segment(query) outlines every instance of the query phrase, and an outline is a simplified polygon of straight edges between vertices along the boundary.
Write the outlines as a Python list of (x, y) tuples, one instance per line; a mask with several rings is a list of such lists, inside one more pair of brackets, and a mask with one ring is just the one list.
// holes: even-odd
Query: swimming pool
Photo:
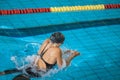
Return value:
[[(62, 50), (64, 48), (74, 49), (72, 50), (78, 50), (81, 54), (81, 55), (77, 57), (72, 61), (70, 66), (64, 70), (58, 72), (50, 76), (45, 77), (41, 78), (33, 78), (30, 80), (119, 80), (120, 78), (120, 62), (120, 41), (120, 17), (119, 12), (120, 14), (120, 9), (111, 9), (109, 10), (85, 11), (68, 12), (52, 13), (41, 13), (14, 15), (1, 15), (0, 18), (0, 51), (0, 71), (13, 68), (16, 67), (14, 63), (10, 60), (12, 56), (16, 56), (20, 59), (29, 55), (35, 54), (37, 50), (38, 49), (36, 45), (40, 45), (44, 39), (48, 38), (52, 32), (59, 31), (60, 31), (65, 35), (66, 39), (63, 46), (61, 46)], [(1, 2), (0, 8), (4, 9), (25, 8), (31, 7), (34, 8), (42, 7), (61, 6), (85, 5), (92, 4), (112, 4), (119, 3), (120, 1), (118, 0), (114, 1), (110, 1), (108, 2), (103, 0), (91, 1), (87, 0), (83, 1), (73, 0), (75, 1), (69, 0), (71, 1), (64, 0), (53, 2), (45, 0), (44, 2), (37, 0), (30, 1), (22, 0), (16, 0), (8, 1), (10, 0), (6, 0), (4, 1), (0, 1), (0, 4)], [(19, 73), (15, 73), (15, 74), (0, 76), (0, 80), (10, 80)], [(22, 64), (22, 60), (17, 60), (21, 62)]]

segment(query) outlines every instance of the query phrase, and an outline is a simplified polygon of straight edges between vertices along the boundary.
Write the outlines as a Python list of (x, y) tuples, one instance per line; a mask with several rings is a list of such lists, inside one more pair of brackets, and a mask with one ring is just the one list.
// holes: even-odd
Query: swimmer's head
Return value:
[(56, 33), (53, 33), (50, 37), (51, 42), (54, 43), (63, 43), (65, 39), (64, 35), (63, 34), (59, 32), (54, 32)]

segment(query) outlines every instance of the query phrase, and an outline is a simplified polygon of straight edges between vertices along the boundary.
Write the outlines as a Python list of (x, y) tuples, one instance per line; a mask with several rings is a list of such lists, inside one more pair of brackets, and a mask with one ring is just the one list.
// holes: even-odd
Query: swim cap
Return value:
[(64, 43), (62, 42), (66, 39), (65, 38), (63, 34), (59, 32), (57, 32), (53, 33), (50, 37), (50, 40), (54, 43)]

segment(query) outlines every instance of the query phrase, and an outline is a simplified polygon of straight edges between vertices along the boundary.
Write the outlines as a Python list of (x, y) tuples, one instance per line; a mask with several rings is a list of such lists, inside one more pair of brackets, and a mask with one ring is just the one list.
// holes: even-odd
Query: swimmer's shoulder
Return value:
[(49, 37), (48, 39), (47, 39), (43, 42), (48, 43), (50, 42), (50, 41)]
[(60, 48), (54, 47), (56, 48), (52, 48), (52, 53), (56, 55), (61, 55), (62, 54), (62, 50)]

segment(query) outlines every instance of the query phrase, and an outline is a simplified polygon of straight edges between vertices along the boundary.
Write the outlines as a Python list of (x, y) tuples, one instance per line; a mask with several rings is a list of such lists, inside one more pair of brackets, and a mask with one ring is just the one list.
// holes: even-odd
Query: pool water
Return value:
[[(120, 65), (119, 63), (120, 59), (119, 51), (120, 47), (120, 41), (119, 43), (120, 38), (119, 33), (120, 35), (120, 29), (119, 25), (114, 25), (110, 26), (101, 26), (96, 28), (96, 27), (82, 29), (70, 30), (61, 32), (65, 35), (66, 39), (62, 47), (61, 48), (67, 47), (65, 48), (76, 50), (80, 52), (81, 54), (81, 55), (77, 57), (72, 61), (70, 66), (64, 70), (60, 71), (59, 72), (47, 77), (39, 78), (41, 80), (79, 80), (77, 79), (85, 80), (89, 79), (108, 80), (108, 79), (113, 80), (119, 80), (120, 76), (119, 78), (120, 71), (119, 73), (120, 67), (119, 69)], [(0, 52), (1, 58), (0, 63), (1, 61), (2, 65), (0, 65), (1, 68), (0, 69), (3, 70), (10, 69), (15, 67), (15, 64), (9, 59), (13, 56), (22, 57), (26, 57), (27, 55), (31, 55), (36, 53), (34, 52), (38, 49), (37, 48), (33, 48), (35, 45), (31, 45), (31, 43), (41, 44), (43, 40), (47, 38), (51, 33), (49, 34), (34, 36), (27, 37), (21, 38), (15, 38), (5, 37), (1, 36), (1, 40), (5, 41), (7, 43), (1, 43), (2, 45)], [(9, 74), (11, 75), (0, 76), (1, 80), (5, 80), (9, 79), (9, 80), (13, 78), (13, 77), (18, 74)], [(31, 49), (36, 49), (35, 51), (31, 50), (28, 50), (31, 46), (32, 47)], [(25, 52), (25, 49), (27, 49), (30, 53)], [(38, 80), (37, 78), (33, 78), (32, 80)], [(29, 47), (25, 48), (27, 47), (24, 45), (29, 45)], [(5, 66), (8, 65), (10, 66)], [(3, 46), (3, 50), (2, 48)]]
[[(112, 9), (108, 10), (88, 11), (86, 11), (66, 12), (54, 13), (37, 13), (31, 14), (9, 15), (0, 15), (0, 67), (0, 71), (11, 69), (16, 67), (15, 63), (10, 58), (16, 56), (19, 63), (22, 64), (23, 60), (23, 58), (27, 57), (29, 55), (33, 55), (37, 53), (38, 47), (40, 44), (54, 32), (58, 31), (62, 32), (65, 36), (66, 38), (64, 43), (61, 47), (61, 49), (69, 49), (76, 50), (81, 53), (81, 55), (74, 58), (69, 66), (61, 71), (53, 70), (53, 74), (40, 78), (31, 78), (31, 80), (120, 80), (120, 53), (120, 14), (120, 9)], [(3, 0), (5, 1), (0, 1), (0, 9), (8, 9), (21, 8), (19, 9), (28, 8), (50, 7), (63, 6), (83, 5), (98, 4), (118, 4), (120, 1), (118, 0), (107, 1), (103, 0), (96, 0), (92, 1), (88, 0), (83, 1), (75, 0), (58, 0), (55, 2), (44, 0), (44, 2), (39, 0), (29, 0), (31, 1), (23, 0), (13, 0), (11, 1), (7, 0)], [(16, 73), (12, 74), (0, 76), (0, 80), (12, 80), (15, 76), (19, 74), (20, 73)]]

